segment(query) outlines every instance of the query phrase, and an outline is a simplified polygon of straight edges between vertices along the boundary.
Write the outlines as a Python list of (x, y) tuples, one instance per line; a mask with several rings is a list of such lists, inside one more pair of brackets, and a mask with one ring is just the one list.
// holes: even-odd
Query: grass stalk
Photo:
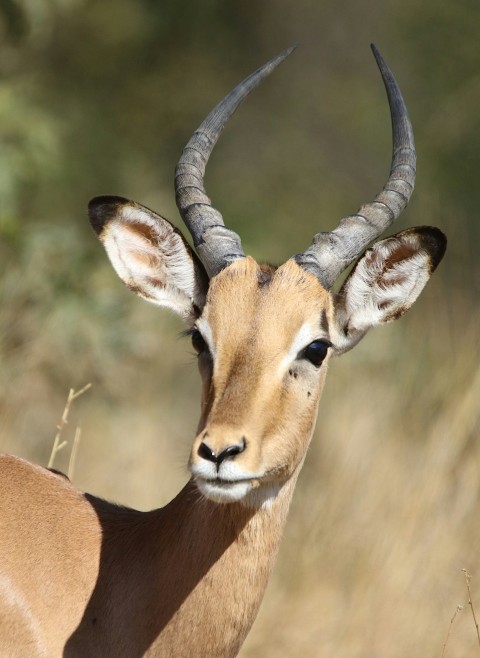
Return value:
[[(62, 416), (58, 425), (57, 426), (57, 431), (48, 463), (48, 469), (53, 468), (56, 455), (61, 449), (67, 445), (67, 441), (61, 441), (62, 432), (68, 423), (68, 417), (73, 401), (82, 395), (91, 388), (91, 383), (87, 383), (84, 387), (77, 391), (71, 388), (69, 392)], [(73, 449), (75, 450), (75, 440)]]
[(480, 635), (479, 626), (476, 615), (475, 610), (472, 599), (471, 593), (471, 589), (470, 585), (472, 577), (466, 569), (462, 569), (464, 574), (465, 578), (468, 595), (468, 604), (471, 610), (476, 630), (477, 638), (479, 646), (480, 648)]

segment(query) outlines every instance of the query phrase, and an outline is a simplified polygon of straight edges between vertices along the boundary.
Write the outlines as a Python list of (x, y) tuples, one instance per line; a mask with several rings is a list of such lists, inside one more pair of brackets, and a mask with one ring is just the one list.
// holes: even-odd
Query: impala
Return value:
[[(167, 306), (185, 319), (196, 352), (203, 386), (199, 426), (189, 459), (190, 481), (166, 507), (145, 513), (114, 505), (77, 490), (66, 478), (18, 458), (5, 455), (0, 462), (0, 644), (2, 656), (89, 658), (186, 657), (210, 658), (236, 656), (255, 618), (274, 562), (292, 494), (309, 444), (330, 356), (350, 350), (370, 328), (396, 319), (411, 307), (445, 252), (446, 238), (436, 227), (411, 228), (369, 246), (401, 213), (413, 192), (416, 159), (412, 129), (398, 85), (378, 52), (372, 46), (387, 92), (393, 126), (393, 158), (389, 179), (377, 197), (353, 215), (343, 218), (334, 231), (318, 233), (305, 252), (294, 256), (277, 268), (260, 264), (244, 254), (239, 236), (228, 228), (206, 194), (203, 182), (206, 164), (223, 127), (240, 103), (292, 50), (285, 51), (245, 79), (208, 116), (186, 145), (175, 171), (176, 203), (192, 236), (195, 252), (176, 228), (149, 209), (118, 196), (96, 197), (89, 205), (89, 218), (121, 280), (134, 292), (159, 306)], [(338, 294), (331, 290), (340, 273), (358, 259)]]

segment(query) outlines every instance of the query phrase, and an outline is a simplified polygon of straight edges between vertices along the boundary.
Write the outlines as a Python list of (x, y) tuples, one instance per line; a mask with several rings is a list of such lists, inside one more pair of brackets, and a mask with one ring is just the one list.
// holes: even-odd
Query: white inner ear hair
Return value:
[(351, 277), (347, 282), (345, 292), (345, 310), (351, 326), (360, 331), (372, 326), (395, 319), (408, 310), (417, 298), (430, 276), (429, 267), (429, 256), (425, 251), (421, 250), (404, 259), (387, 263), (399, 246), (392, 241), (377, 246), (374, 253), (365, 257), (360, 261)]
[(194, 262), (181, 236), (173, 230), (172, 226), (165, 220), (140, 209), (124, 207), (120, 217), (111, 221), (102, 235), (102, 240), (108, 255), (117, 273), (124, 282), (138, 294), (148, 300), (159, 305), (168, 307), (184, 317), (189, 317), (192, 313), (192, 300), (198, 299), (199, 294)]

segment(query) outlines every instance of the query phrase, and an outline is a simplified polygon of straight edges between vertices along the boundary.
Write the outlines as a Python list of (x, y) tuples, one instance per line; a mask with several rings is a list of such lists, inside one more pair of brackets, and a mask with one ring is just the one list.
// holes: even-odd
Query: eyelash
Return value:
[(208, 346), (205, 340), (199, 330), (194, 327), (189, 333), (191, 337), (192, 345), (194, 349), (199, 356), (202, 352), (208, 351)]

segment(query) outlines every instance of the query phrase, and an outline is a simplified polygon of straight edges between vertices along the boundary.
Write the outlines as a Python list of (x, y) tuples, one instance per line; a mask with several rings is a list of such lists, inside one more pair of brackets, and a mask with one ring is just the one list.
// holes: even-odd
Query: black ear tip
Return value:
[(415, 229), (421, 240), (422, 247), (430, 254), (431, 260), (431, 271), (433, 272), (441, 261), (446, 251), (447, 243), (447, 237), (441, 230), (435, 227), (427, 226), (422, 226)]
[(108, 195), (103, 195), (101, 196), (97, 196), (90, 200), (88, 207), (88, 212), (90, 223), (92, 227), (99, 236), (102, 232), (104, 227), (108, 222), (118, 211), (120, 207), (128, 203), (128, 200), (120, 196)]
[(104, 206), (112, 206), (117, 207), (122, 206), (130, 202), (129, 200), (123, 197), (115, 195), (102, 195), (93, 197), (88, 204), (88, 210), (89, 214), (92, 212), (97, 212), (100, 207)]

